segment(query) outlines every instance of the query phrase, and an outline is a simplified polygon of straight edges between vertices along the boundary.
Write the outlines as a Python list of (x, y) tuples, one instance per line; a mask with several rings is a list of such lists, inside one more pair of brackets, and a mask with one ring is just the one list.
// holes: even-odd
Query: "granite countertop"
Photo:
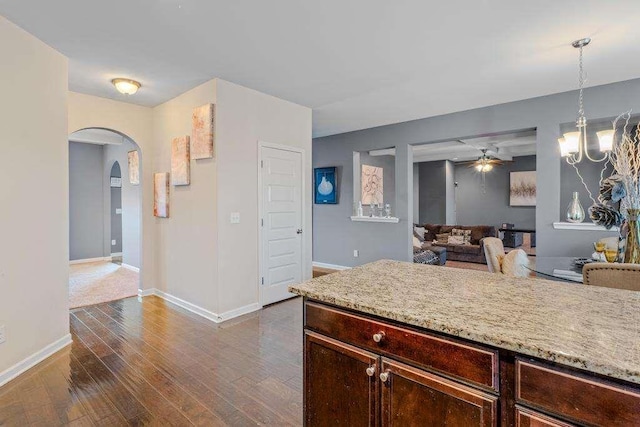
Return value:
[(436, 331), (620, 379), (640, 384), (640, 292), (629, 291), (544, 280), (535, 278), (510, 278), (492, 273), (385, 260), (320, 277), (289, 288), (291, 292), (316, 300)]

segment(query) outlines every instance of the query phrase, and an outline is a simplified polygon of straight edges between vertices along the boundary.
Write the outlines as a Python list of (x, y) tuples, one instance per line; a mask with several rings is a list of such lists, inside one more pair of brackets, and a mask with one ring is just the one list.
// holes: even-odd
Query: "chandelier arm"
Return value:
[(587, 185), (578, 168), (576, 164), (572, 164), (572, 165), (576, 171), (576, 173), (580, 179), (581, 182), (587, 192), (589, 197), (593, 203), (593, 204), (597, 204), (597, 203)]

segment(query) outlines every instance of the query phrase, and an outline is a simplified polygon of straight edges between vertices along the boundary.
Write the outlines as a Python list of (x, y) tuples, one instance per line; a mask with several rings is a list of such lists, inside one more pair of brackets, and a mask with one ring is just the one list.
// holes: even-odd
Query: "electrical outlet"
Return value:
[(230, 223), (232, 224), (236, 224), (240, 223), (240, 213), (238, 212), (232, 212), (230, 215)]
[(0, 328), (0, 344), (4, 343), (6, 339), (5, 329), (5, 325), (1, 325)]
[(353, 256), (355, 257), (359, 257), (359, 250), (354, 250), (353, 252)]
[(114, 238), (111, 242), (112, 246), (116, 245), (117, 244), (115, 239)]

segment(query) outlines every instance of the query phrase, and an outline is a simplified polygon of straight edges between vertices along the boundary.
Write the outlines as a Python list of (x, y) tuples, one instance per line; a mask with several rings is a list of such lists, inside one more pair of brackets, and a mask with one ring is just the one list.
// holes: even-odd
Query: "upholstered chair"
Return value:
[(583, 281), (585, 285), (589, 285), (607, 287), (628, 290), (640, 291), (640, 264), (608, 263), (591, 263), (583, 266)]
[(488, 267), (490, 272), (495, 273), (502, 274), (513, 277), (528, 277), (530, 272), (527, 268), (529, 264), (529, 260), (526, 252), (521, 249), (515, 249), (505, 254), (502, 240), (494, 237), (488, 237), (483, 239), (483, 244)]
[(495, 273), (501, 273), (501, 262), (505, 255), (504, 247), (502, 240), (495, 237), (487, 237), (482, 240), (483, 245), (488, 268), (490, 272)]

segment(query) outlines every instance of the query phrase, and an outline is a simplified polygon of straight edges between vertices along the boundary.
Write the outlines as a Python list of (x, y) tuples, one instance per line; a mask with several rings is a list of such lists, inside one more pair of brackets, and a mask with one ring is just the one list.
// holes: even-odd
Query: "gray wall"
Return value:
[[(413, 169), (410, 145), (525, 129), (536, 128), (538, 153), (536, 161), (538, 174), (537, 188), (538, 192), (536, 215), (537, 247), (539, 256), (584, 256), (591, 253), (592, 242), (611, 233), (597, 231), (555, 230), (552, 223), (560, 220), (560, 201), (561, 160), (557, 142), (560, 132), (560, 124), (574, 121), (576, 114), (577, 91), (563, 93), (418, 120), (314, 139), (313, 144), (313, 166), (338, 166), (343, 172), (340, 188), (341, 202), (337, 205), (314, 207), (313, 223), (314, 227), (313, 261), (348, 266), (352, 266), (383, 258), (389, 258), (408, 261), (412, 259), (411, 245), (413, 202)], [(393, 212), (400, 218), (399, 224), (352, 222), (349, 218), (352, 212), (353, 196), (352, 179), (353, 169), (352, 152), (386, 148), (396, 146), (396, 207)], [(586, 107), (590, 118), (613, 117), (629, 109), (640, 110), (640, 79), (585, 89)], [(360, 258), (353, 258), (353, 249), (360, 249)]]
[(454, 163), (450, 161), (446, 161), (445, 165), (446, 179), (446, 189), (445, 193), (446, 199), (446, 224), (453, 225), (457, 223), (457, 207), (455, 201), (456, 190), (455, 185), (455, 167)]
[(103, 257), (103, 214), (104, 210), (103, 199), (103, 146), (97, 145), (69, 142), (69, 151), (69, 260)]
[[(366, 151), (359, 154), (361, 165), (367, 165), (383, 168), (383, 195), (384, 203), (390, 203), (393, 209), (396, 203), (395, 196), (395, 157), (391, 155), (373, 156), (369, 155)], [(365, 215), (368, 214), (367, 208), (365, 208)]]
[(492, 225), (498, 227), (504, 222), (514, 224), (519, 228), (536, 228), (536, 207), (515, 207), (509, 206), (510, 172), (536, 170), (536, 156), (513, 157), (513, 162), (506, 163), (501, 166), (497, 166), (491, 171), (485, 174), (485, 192), (482, 191), (482, 175), (472, 168), (465, 164), (456, 164), (455, 169), (455, 179), (458, 183), (456, 190), (456, 199), (457, 219), (460, 225)]
[(446, 202), (447, 198), (446, 183), (446, 161), (442, 161), (424, 162), (418, 163), (419, 173), (419, 216), (421, 224), (429, 223), (434, 224), (445, 224), (447, 220), (446, 214), (447, 208)]
[[(111, 230), (110, 234), (111, 242), (110, 250), (111, 254), (116, 253), (122, 253), (122, 213), (117, 213), (117, 209), (122, 209), (122, 187), (110, 187), (110, 220)], [(120, 165), (118, 162), (114, 162), (110, 173), (110, 177), (122, 178)], [(112, 243), (115, 239), (115, 245)]]
[(414, 223), (419, 223), (420, 221), (419, 215), (420, 201), (419, 203), (420, 197), (419, 192), (420, 188), (419, 177), (419, 164), (414, 162), (413, 169), (413, 202), (414, 200), (413, 207), (414, 207), (412, 221)]
[[(141, 201), (140, 192), (141, 185), (133, 185), (129, 183), (128, 168), (128, 152), (138, 149), (137, 145), (125, 137), (121, 145), (106, 145), (104, 155), (105, 186), (109, 188), (109, 177), (112, 165), (117, 161), (121, 165), (122, 179), (121, 197), (122, 203), (122, 213), (121, 217), (122, 229), (122, 262), (131, 266), (140, 268), (141, 226)], [(105, 219), (104, 250), (107, 255), (111, 253), (111, 218), (110, 211), (115, 210), (110, 207), (110, 196), (105, 202)], [(106, 190), (105, 195), (110, 193)], [(139, 151), (139, 156), (143, 155)], [(141, 171), (140, 176), (143, 176)]]

